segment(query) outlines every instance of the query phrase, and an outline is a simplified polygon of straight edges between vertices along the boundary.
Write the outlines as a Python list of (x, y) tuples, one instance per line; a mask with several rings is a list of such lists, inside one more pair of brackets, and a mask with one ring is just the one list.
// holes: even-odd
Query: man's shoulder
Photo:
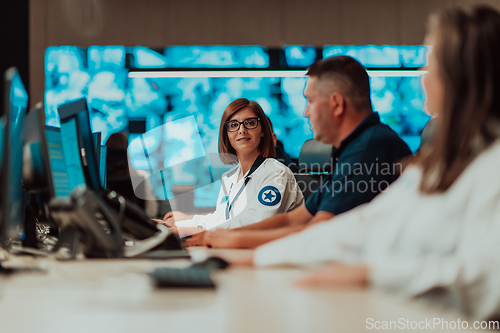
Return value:
[(354, 141), (353, 150), (357, 150), (355, 148), (366, 151), (389, 151), (398, 152), (405, 155), (412, 154), (408, 146), (394, 130), (387, 125), (379, 123), (368, 128), (362, 133), (359, 135), (358, 140)]
[(407, 146), (406, 144), (394, 130), (387, 125), (382, 123), (377, 123), (372, 126), (368, 127), (360, 136), (364, 136), (364, 139), (368, 142), (376, 144), (386, 144), (390, 143), (398, 145), (402, 145)]

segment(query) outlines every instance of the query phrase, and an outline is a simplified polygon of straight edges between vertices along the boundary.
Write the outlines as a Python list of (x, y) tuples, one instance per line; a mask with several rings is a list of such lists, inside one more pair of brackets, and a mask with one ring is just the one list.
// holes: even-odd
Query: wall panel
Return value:
[(358, 0), (354, 1), (350, 0), (342, 0), (342, 10), (340, 20), (342, 25), (343, 41), (347, 44), (395, 44), (399, 42), (398, 9), (398, 0)]
[(103, 12), (105, 19), (103, 23), (103, 44), (134, 45), (146, 45), (154, 47), (160, 47), (164, 45), (164, 31), (163, 26), (165, 25), (168, 2), (160, 0), (145, 0), (141, 1), (133, 0), (108, 0), (102, 2)]
[(34, 106), (38, 101), (43, 101), (44, 95), (44, 50), (48, 44), (47, 37), (47, 20), (48, 16), (46, 11), (48, 7), (47, 0), (30, 1), (30, 16), (29, 43), (30, 55), (29, 59), (30, 77), (30, 86), (25, 88), (29, 89), (30, 103), (30, 107)]
[[(48, 46), (53, 45), (73, 45), (86, 46), (94, 44), (103, 44), (103, 30), (104, 20), (108, 19), (103, 11), (103, 1), (99, 0), (47, 0), (47, 38)], [(36, 0), (32, 0), (31, 3), (36, 3)]]
[(321, 46), (325, 44), (340, 44), (344, 43), (344, 39), (341, 21), (342, 13), (341, 0), (320, 0), (313, 3), (301, 0), (285, 0), (283, 8), (283, 42), (285, 44), (295, 44), (314, 45)]
[(202, 1), (196, 0), (186, 0), (182, 1), (169, 1), (168, 10), (166, 14), (167, 37), (166, 40), (168, 45), (213, 44), (223, 44), (225, 28), (227, 30), (227, 19), (224, 14), (224, 9), (227, 3), (223, 0)]
[(281, 37), (280, 25), (282, 20), (281, 17), (281, 1), (258, 0), (248, 1), (237, 1), (225, 0), (223, 10), (223, 33), (221, 37), (223, 44), (259, 45), (274, 46), (279, 46)]
[(438, 1), (434, 0), (422, 0), (418, 1), (410, 0), (401, 0), (401, 44), (419, 44), (423, 43), (427, 20), (430, 13), (440, 8), (449, 6), (453, 4), (453, 0), (442, 0)]

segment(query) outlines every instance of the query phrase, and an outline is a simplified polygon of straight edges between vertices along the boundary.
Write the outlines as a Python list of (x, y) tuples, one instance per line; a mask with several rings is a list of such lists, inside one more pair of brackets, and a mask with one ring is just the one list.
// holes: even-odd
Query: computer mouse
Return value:
[(210, 257), (205, 260), (194, 264), (191, 266), (196, 267), (203, 267), (211, 270), (214, 269), (225, 269), (229, 266), (228, 262), (221, 258), (217, 257)]

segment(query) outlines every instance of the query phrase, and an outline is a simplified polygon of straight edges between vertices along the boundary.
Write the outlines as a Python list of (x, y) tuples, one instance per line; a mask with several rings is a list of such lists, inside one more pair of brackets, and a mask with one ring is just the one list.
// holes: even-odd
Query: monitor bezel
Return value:
[(88, 106), (86, 98), (82, 98), (59, 106), (58, 110), (62, 127), (64, 122), (75, 119), (79, 145), (80, 149), (80, 156), (87, 186), (89, 188), (94, 191), (99, 193), (102, 189), (100, 181), (99, 172), (93, 135), (91, 128)]
[[(8, 249), (12, 240), (9, 230), (12, 225), (18, 224), (21, 230), (23, 229), (25, 212), (24, 207), (25, 202), (23, 193), (18, 199), (21, 206), (20, 220), (14, 223), (11, 219), (11, 210), (15, 199), (11, 192), (12, 184), (14, 181), (10, 174), (9, 167), (12, 162), (14, 149), (13, 144), (10, 139), (11, 137), (11, 118), (12, 114), (11, 101), (11, 97), (12, 83), (17, 75), (26, 93), (24, 84), (16, 67), (9, 67), (4, 74), (4, 112), (3, 117), (5, 126), (4, 128), (3, 151), (1, 171), (0, 179), (2, 179), (2, 184), (0, 191), (1, 208), (0, 221), (0, 247)], [(18, 148), (22, 150), (23, 142), (23, 132), (24, 118), (27, 114), (29, 98), (26, 92), (27, 99), (25, 107), (20, 118), (22, 122), (20, 130), (19, 144)], [(22, 171), (20, 172), (19, 186), (22, 194)], [(16, 241), (22, 241), (20, 234)], [(22, 152), (21, 150), (21, 163), (20, 167), (22, 167)]]

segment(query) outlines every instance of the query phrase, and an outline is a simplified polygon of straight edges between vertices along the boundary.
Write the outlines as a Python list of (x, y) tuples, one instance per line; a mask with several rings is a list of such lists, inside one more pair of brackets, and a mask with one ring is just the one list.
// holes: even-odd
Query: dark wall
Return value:
[(2, 80), (0, 80), (0, 90), (2, 93), (1, 111), (3, 115), (3, 93), (4, 89), (3, 74), (8, 67), (15, 66), (18, 68), (22, 80), (27, 90), (29, 86), (29, 0), (15, 0), (13, 1), (3, 1), (0, 10), (0, 72), (2, 76)]

